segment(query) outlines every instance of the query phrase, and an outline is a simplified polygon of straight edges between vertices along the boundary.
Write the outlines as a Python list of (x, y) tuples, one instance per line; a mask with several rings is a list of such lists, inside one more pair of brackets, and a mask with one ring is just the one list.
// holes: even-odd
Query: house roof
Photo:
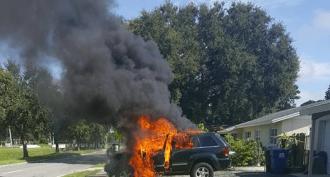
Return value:
[(236, 129), (250, 127), (264, 125), (271, 124), (283, 121), (289, 119), (294, 118), (300, 115), (309, 115), (311, 114), (306, 114), (306, 110), (312, 110), (319, 107), (323, 107), (325, 106), (330, 109), (330, 100), (326, 100), (326, 101), (317, 102), (315, 103), (299, 107), (285, 110), (269, 114), (253, 120), (243, 123), (230, 127), (219, 132), (222, 133), (227, 133), (232, 131)]
[(311, 115), (317, 113), (325, 112), (330, 111), (330, 100), (325, 101), (319, 103), (321, 104), (318, 104), (312, 107), (309, 107), (301, 111), (301, 113), (307, 115)]

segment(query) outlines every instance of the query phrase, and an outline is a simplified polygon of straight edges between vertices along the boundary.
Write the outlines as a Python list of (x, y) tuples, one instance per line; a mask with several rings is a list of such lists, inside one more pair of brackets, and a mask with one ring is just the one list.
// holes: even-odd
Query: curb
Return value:
[(25, 164), (29, 163), (27, 162), (20, 162), (18, 163), (13, 163), (4, 165), (0, 165), (0, 168), (9, 167), (9, 166), (13, 166)]
[[(53, 160), (51, 159), (49, 159), (45, 158), (47, 159), (33, 160), (35, 161), (25, 162), (12, 163), (8, 164), (0, 165), (0, 168), (11, 166), (20, 165), (30, 163), (41, 163), (49, 160)], [(77, 153), (77, 155), (83, 156), (96, 154), (97, 153), (101, 151), (93, 151), (93, 152), (86, 153), (82, 154)], [(60, 158), (69, 158), (69, 156), (64, 156), (62, 157), (58, 157)], [(100, 150), (103, 151), (105, 152), (104, 149)], [(57, 157), (53, 157), (56, 158), (57, 158)]]
[(99, 170), (103, 170), (103, 167), (95, 167), (91, 168), (84, 169), (78, 170), (76, 170), (70, 173), (66, 174), (64, 174), (56, 177), (62, 177), (66, 175), (70, 175), (70, 174), (82, 172), (87, 171)]

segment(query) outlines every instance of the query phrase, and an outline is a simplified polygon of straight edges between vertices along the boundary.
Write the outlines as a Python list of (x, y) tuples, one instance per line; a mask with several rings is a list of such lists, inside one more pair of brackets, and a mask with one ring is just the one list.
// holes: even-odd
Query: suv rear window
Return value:
[(215, 140), (210, 136), (200, 136), (199, 139), (200, 146), (204, 147), (207, 146), (217, 146), (217, 144)]
[(222, 136), (216, 133), (217, 134), (215, 134), (217, 138), (221, 141), (223, 145), (228, 146), (229, 146), (229, 145)]

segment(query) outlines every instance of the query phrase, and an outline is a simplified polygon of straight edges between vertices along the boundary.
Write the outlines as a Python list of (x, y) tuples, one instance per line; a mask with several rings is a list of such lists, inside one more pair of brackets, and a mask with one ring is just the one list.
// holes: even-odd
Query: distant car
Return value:
[[(193, 148), (187, 149), (173, 149), (171, 155), (170, 162), (170, 166), (169, 170), (165, 170), (164, 165), (164, 152), (162, 151), (158, 153), (153, 157), (155, 169), (156, 173), (167, 175), (189, 175), (192, 177), (214, 177), (214, 171), (222, 170), (230, 167), (231, 161), (229, 157), (230, 149), (228, 144), (219, 134), (213, 133), (202, 133), (192, 136)], [(119, 177), (127, 175), (131, 169), (126, 169), (124, 164), (128, 162), (129, 157), (129, 153), (116, 153), (110, 156), (110, 157), (114, 163), (111, 163), (106, 166), (105, 169), (108, 173), (109, 177), (116, 176), (114, 177)]]

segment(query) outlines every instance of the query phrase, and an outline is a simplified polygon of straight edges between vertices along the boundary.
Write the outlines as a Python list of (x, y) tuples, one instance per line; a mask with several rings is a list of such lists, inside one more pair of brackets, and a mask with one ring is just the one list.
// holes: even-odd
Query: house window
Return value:
[(278, 132), (276, 128), (272, 128), (271, 130), (270, 128), (270, 144), (276, 145), (277, 141), (277, 138)]
[(250, 140), (251, 138), (251, 132), (245, 132), (245, 135), (244, 133), (245, 140)]
[(261, 137), (260, 139), (260, 130), (255, 130), (255, 132), (254, 137), (255, 141), (260, 141)]

